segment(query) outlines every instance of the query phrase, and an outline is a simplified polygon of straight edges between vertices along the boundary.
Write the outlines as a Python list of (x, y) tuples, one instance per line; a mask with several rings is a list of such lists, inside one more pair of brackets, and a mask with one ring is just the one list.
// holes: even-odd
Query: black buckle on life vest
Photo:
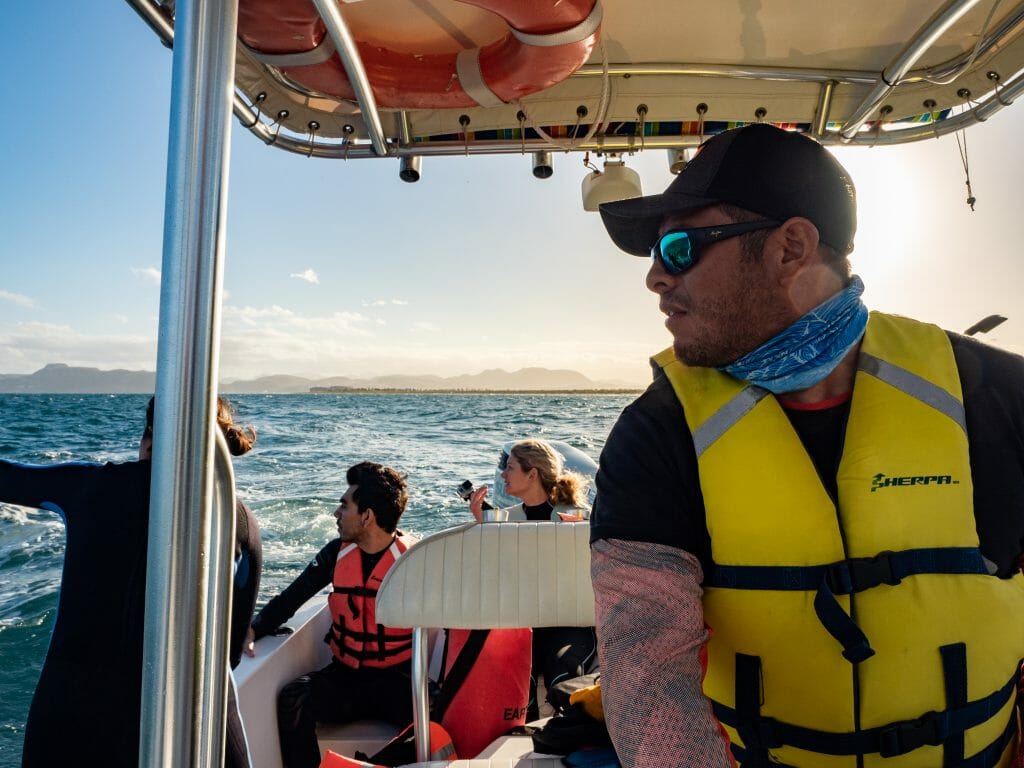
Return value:
[(894, 572), (890, 558), (893, 553), (887, 550), (871, 557), (867, 558), (852, 558), (829, 565), (825, 576), (826, 582), (833, 594), (851, 594), (873, 588), (881, 584), (898, 585), (902, 579)]
[(926, 745), (940, 746), (948, 735), (944, 714), (931, 711), (914, 720), (893, 723), (881, 729), (879, 733), (879, 754), (884, 758), (893, 757), (905, 754)]

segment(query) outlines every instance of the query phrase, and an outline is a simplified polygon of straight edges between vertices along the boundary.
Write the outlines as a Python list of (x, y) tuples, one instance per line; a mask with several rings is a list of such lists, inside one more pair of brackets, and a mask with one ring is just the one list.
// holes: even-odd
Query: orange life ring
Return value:
[[(481, 48), (434, 54), (401, 53), (363, 42), (356, 43), (378, 106), (396, 109), (428, 109), (501, 105), (555, 85), (576, 71), (588, 58), (600, 34), (601, 8), (599, 0), (471, 0), (456, 0), (496, 13), (510, 26), (504, 38)], [(239, 0), (238, 35), (259, 61), (278, 67), (285, 75), (306, 88), (342, 99), (354, 99), (353, 90), (323, 23), (310, 0)]]

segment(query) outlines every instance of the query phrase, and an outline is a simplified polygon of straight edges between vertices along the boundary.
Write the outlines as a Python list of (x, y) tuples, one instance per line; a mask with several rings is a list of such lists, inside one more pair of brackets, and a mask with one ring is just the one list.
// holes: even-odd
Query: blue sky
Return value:
[[(579, 185), (585, 173), (579, 156), (555, 155), (555, 175), (545, 182), (532, 179), (528, 157), (426, 159), (421, 182), (407, 185), (397, 179), (397, 161), (315, 161), (268, 148), (234, 124), (221, 371), (227, 379), (274, 373), (319, 376), (402, 372), (452, 374), (535, 366), (578, 369), (594, 378), (642, 383), (647, 377), (646, 357), (669, 342), (653, 296), (642, 287), (647, 263), (614, 250), (595, 215), (581, 211)], [(0, 127), (0, 373), (29, 373), (48, 363), (154, 369), (171, 56), (125, 3), (90, 4), (13, 4), (0, 28), (0, 101), (5, 107)], [(977, 212), (968, 211), (962, 168), (953, 136), (899, 148), (841, 149), (837, 153), (858, 184), (860, 227), (852, 263), (866, 284), (869, 307), (909, 314), (958, 331), (993, 311), (1011, 318), (987, 338), (1024, 353), (1024, 316), (1019, 312), (1024, 266), (1014, 232), (1020, 217), (1024, 161), (1014, 142), (1024, 128), (1024, 108), (1016, 104), (967, 134)], [(642, 175), (646, 192), (660, 191), (671, 179), (660, 150), (628, 161)]]

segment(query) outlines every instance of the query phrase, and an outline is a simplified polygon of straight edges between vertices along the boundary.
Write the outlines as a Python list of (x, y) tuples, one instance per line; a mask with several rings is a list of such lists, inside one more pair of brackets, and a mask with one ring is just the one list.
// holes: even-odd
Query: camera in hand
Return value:
[[(469, 501), (471, 495), (475, 489), (473, 483), (469, 480), (464, 480), (456, 489), (456, 494), (465, 501)], [(493, 507), (484, 500), (482, 503), (482, 509), (493, 509)]]

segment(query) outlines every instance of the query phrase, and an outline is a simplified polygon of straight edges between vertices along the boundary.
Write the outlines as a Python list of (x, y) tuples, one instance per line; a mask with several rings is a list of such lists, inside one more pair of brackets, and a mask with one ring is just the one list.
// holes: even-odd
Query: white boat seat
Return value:
[(594, 626), (594, 599), (590, 577), (589, 522), (474, 522), (430, 536), (407, 550), (386, 575), (378, 593), (377, 616), (389, 626), (480, 628)]
[[(472, 629), (565, 626), (594, 626), (594, 600), (590, 577), (589, 522), (472, 522), (425, 538), (407, 550), (386, 575), (377, 593), (377, 617), (385, 625), (424, 628), (455, 628)], [(561, 758), (534, 754), (529, 736), (502, 736), (475, 758), (446, 762), (422, 762), (414, 766), (447, 766), (451, 768), (542, 768), (562, 766)], [(426, 677), (413, 659), (413, 694), (426, 685)], [(416, 712), (415, 722), (426, 722), (426, 713)]]

